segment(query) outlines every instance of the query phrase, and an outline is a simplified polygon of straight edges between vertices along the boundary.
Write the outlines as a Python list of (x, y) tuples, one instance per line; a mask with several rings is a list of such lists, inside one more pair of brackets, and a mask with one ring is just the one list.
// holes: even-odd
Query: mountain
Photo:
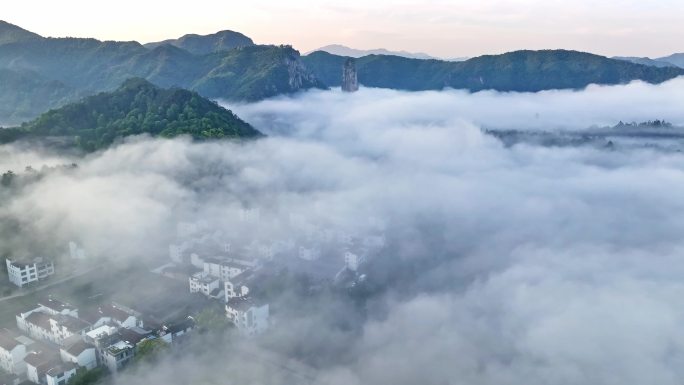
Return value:
[(679, 67), (684, 68), (684, 53), (677, 53), (669, 56), (656, 59), (656, 60), (671, 63)]
[(185, 50), (196, 55), (202, 55), (229, 50), (235, 48), (255, 45), (253, 41), (248, 37), (238, 32), (228, 30), (224, 30), (213, 34), (207, 35), (188, 34), (176, 39), (171, 39), (158, 42), (148, 43), (144, 45), (146, 48), (153, 49), (162, 45), (169, 44)]
[[(95, 39), (67, 38), (43, 38), (39, 36), (0, 45), (0, 70), (12, 71), (14, 78), (13, 87), (0, 86), (0, 101), (8, 101), (0, 110), (0, 123), (17, 124), (27, 118), (33, 118), (45, 111), (45, 106), (56, 107), (84, 96), (115, 89), (125, 80), (134, 77), (144, 78), (161, 87), (178, 87), (196, 91), (205, 97), (241, 101), (252, 101), (311, 88), (324, 88), (323, 84), (301, 63), (299, 52), (288, 46), (252, 45), (206, 54), (196, 54), (170, 44), (161, 45), (151, 49), (135, 42), (100, 41)], [(63, 90), (55, 97), (43, 90), (57, 84), (63, 85)], [(218, 33), (216, 38), (225, 45), (229, 41), (220, 39), (228, 34)], [(34, 78), (17, 76), (16, 73), (32, 73)], [(19, 27), (7, 29), (14, 31)]]
[(379, 49), (363, 50), (351, 48), (343, 45), (335, 44), (322, 47), (310, 52), (323, 51), (335, 55), (356, 58), (371, 55), (389, 55), (415, 59), (438, 59), (425, 53), (413, 53), (405, 51), (390, 51), (386, 49), (380, 48)]
[(5, 142), (21, 139), (42, 138), (68, 145), (75, 145), (86, 151), (92, 151), (106, 147), (119, 138), (141, 134), (171, 138), (181, 135), (189, 135), (197, 140), (227, 138), (237, 139), (259, 137), (261, 134), (230, 111), (223, 108), (194, 92), (177, 88), (162, 89), (143, 79), (135, 78), (126, 81), (115, 91), (87, 97), (78, 102), (46, 112), (36, 119), (18, 127), (0, 130), (0, 141)]
[(0, 45), (5, 44), (26, 41), (39, 39), (43, 38), (40, 35), (36, 34), (4, 21), (0, 20)]
[[(601, 84), (608, 85), (625, 83), (635, 80), (641, 80), (651, 83), (659, 83), (684, 74), (684, 69), (671, 67), (663, 68), (642, 65), (583, 52), (559, 50), (530, 51), (526, 50), (496, 55), (487, 55), (460, 62), (409, 59), (395, 56), (371, 55), (356, 59), (359, 83), (366, 86), (416, 91), (421, 90), (437, 90), (445, 88), (466, 89), (472, 91), (488, 90), (530, 92), (553, 89), (580, 89), (590, 84)], [(329, 86), (340, 86), (342, 65), (347, 58), (319, 51), (302, 57), (304, 64), (313, 71), (316, 76)]]
[(676, 65), (666, 61), (648, 58), (649, 57), (613, 57), (613, 59), (627, 61), (638, 64), (653, 66), (662, 68), (665, 67), (676, 67)]
[(35, 111), (45, 111), (63, 105), (69, 101), (79, 97), (79, 93), (72, 88), (58, 81), (46, 79), (31, 70), (20, 70), (0, 69), (0, 126), (28, 120), (35, 117)]

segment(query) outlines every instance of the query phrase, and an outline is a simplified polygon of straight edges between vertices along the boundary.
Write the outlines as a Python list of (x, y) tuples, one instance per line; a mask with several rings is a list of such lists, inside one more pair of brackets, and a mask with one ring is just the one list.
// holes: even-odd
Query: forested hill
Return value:
[(238, 32), (227, 30), (208, 35), (187, 34), (177, 39), (164, 40), (160, 42), (148, 43), (144, 45), (146, 48), (153, 49), (166, 44), (172, 45), (185, 50), (193, 54), (201, 55), (230, 50), (236, 48), (255, 45), (252, 39)]
[(150, 135), (170, 138), (182, 135), (188, 135), (199, 140), (228, 138), (235, 139), (261, 137), (259, 132), (231, 112), (194, 92), (181, 89), (161, 89), (143, 79), (136, 78), (127, 80), (114, 92), (98, 94), (43, 114), (38, 118), (19, 127), (0, 130), (0, 141), (7, 142), (19, 139), (42, 138), (62, 138), (61, 142), (75, 145), (86, 151), (92, 151), (107, 147), (118, 138), (145, 133)]
[[(299, 52), (289, 46), (250, 45), (251, 40), (243, 35), (225, 32), (204, 36), (193, 35), (148, 48), (137, 42), (100, 41), (95, 39), (71, 38), (45, 38), (7, 23), (0, 23), (0, 70), (4, 70), (6, 77), (12, 76), (13, 87), (0, 86), (0, 100), (6, 103), (0, 111), (0, 123), (17, 123), (33, 118), (46, 111), (43, 106), (60, 106), (66, 101), (74, 101), (83, 96), (116, 89), (125, 80), (134, 77), (144, 78), (161, 87), (179, 87), (199, 92), (203, 97), (243, 101), (252, 101), (313, 88), (324, 88), (324, 84), (301, 64)], [(29, 79), (20, 75), (29, 72), (36, 75)], [(62, 87), (53, 94), (49, 92), (58, 84)], [(2, 110), (12, 112), (3, 115)]]
[[(437, 60), (423, 60), (383, 55), (371, 55), (356, 59), (359, 82), (364, 86), (409, 90), (437, 90), (449, 87), (473, 91), (486, 90), (533, 92), (552, 89), (581, 89), (590, 84), (612, 85), (625, 83), (635, 80), (641, 80), (651, 83), (660, 83), (684, 74), (684, 69), (671, 67), (664, 68), (642, 65), (583, 52), (560, 50), (547, 50), (543, 51), (517, 51), (499, 55), (490, 55), (473, 58), (462, 62), (449, 62)], [(339, 86), (341, 81), (340, 69), (347, 58), (319, 51), (302, 57), (304, 64), (313, 71), (316, 76), (329, 86)]]

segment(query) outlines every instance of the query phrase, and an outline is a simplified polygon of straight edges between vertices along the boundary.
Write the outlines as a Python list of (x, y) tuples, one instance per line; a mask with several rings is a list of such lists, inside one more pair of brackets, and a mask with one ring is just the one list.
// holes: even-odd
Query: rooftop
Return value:
[(31, 257), (25, 256), (23, 257), (17, 257), (13, 259), (11, 258), (7, 258), (12, 265), (22, 268), (35, 264), (49, 263), (53, 261), (47, 258), (37, 257)]
[(101, 337), (102, 336), (108, 336), (112, 335), (116, 332), (116, 328), (108, 325), (104, 325), (86, 333), (87, 336), (93, 339), (97, 339)]
[(240, 311), (246, 311), (252, 307), (259, 306), (251, 297), (235, 297), (230, 299), (227, 303), (227, 307)]
[(88, 344), (83, 341), (77, 341), (77, 342), (71, 345), (64, 350), (73, 356), (77, 356), (79, 355), (86, 350), (91, 348), (95, 348), (92, 345)]
[(78, 318), (66, 315), (56, 315), (51, 317), (53, 319), (61, 326), (65, 327), (68, 330), (72, 332), (79, 332), (90, 327), (88, 323)]
[(26, 355), (24, 361), (28, 364), (36, 368), (40, 366), (50, 362), (56, 359), (56, 355), (51, 352), (45, 351), (40, 351), (36, 352), (32, 352)]
[(118, 342), (113, 344), (108, 347), (107, 350), (108, 351), (113, 354), (117, 354), (122, 351), (127, 349), (131, 349), (134, 347), (129, 343), (125, 341), (120, 341)]
[(76, 310), (74, 307), (67, 303), (53, 298), (50, 296), (47, 297), (38, 302), (38, 305), (42, 306), (57, 312), (61, 312), (64, 310), (70, 310), (68, 311)]
[(14, 335), (9, 330), (5, 329), (0, 329), (0, 348), (9, 351), (13, 350), (17, 346), (21, 344), (16, 340)]
[(127, 312), (119, 307), (113, 304), (108, 304), (103, 306), (98, 309), (99, 313), (105, 316), (110, 317), (120, 322), (124, 322), (132, 315)]
[(54, 366), (48, 370), (47, 369), (46, 375), (53, 377), (62, 377), (64, 374), (66, 372), (77, 368), (78, 366), (73, 363), (69, 362), (65, 363), (61, 363), (57, 365)]
[(192, 279), (201, 283), (205, 284), (209, 284), (214, 282), (218, 280), (218, 278), (213, 277), (205, 273), (201, 272), (192, 275)]
[(123, 328), (118, 331), (121, 336), (122, 340), (133, 345), (137, 345), (138, 343), (152, 334), (153, 333), (139, 328)]
[(41, 328), (47, 330), (51, 329), (50, 321), (51, 317), (49, 314), (39, 311), (35, 311), (30, 314), (25, 318), (26, 322), (36, 325)]

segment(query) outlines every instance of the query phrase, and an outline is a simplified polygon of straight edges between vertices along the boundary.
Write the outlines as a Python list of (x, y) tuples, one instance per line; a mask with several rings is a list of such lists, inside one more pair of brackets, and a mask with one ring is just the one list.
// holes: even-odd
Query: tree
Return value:
[(98, 383), (107, 373), (106, 369), (101, 367), (97, 367), (91, 370), (88, 370), (84, 368), (80, 368), (72, 378), (68, 382), (69, 385), (90, 385)]
[(169, 347), (167, 343), (160, 339), (151, 339), (141, 342), (137, 347), (135, 358), (136, 362), (145, 362), (149, 363), (154, 362), (158, 359), (160, 355), (167, 351)]
[(2, 186), (9, 187), (16, 176), (13, 171), (9, 170), (3, 174), (0, 180), (0, 183)]
[(230, 325), (230, 323), (226, 316), (221, 309), (211, 307), (205, 309), (195, 317), (196, 325), (200, 332), (220, 332), (226, 330)]

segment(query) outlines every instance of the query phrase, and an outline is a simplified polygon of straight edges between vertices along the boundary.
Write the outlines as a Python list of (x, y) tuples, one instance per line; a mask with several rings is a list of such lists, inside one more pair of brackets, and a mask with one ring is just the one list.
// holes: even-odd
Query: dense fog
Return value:
[[(202, 220), (241, 239), (318, 241), (320, 229), (332, 229), (360, 235), (383, 231), (388, 245), (367, 261), (367, 280), (374, 289), (359, 305), (335, 296), (320, 296), (307, 305), (282, 295), (293, 311), (275, 316), (278, 323), (261, 338), (241, 342), (228, 335), (225, 344), (212, 343), (210, 351), (174, 358), (141, 375), (122, 375), (120, 384), (187, 383), (192, 379), (208, 383), (432, 384), (676, 384), (684, 375), (684, 182), (684, 155), (651, 149), (609, 150), (586, 146), (550, 148), (523, 144), (507, 147), (481, 129), (577, 130), (629, 121), (664, 119), (676, 125), (684, 125), (684, 78), (656, 86), (639, 83), (610, 87), (593, 86), (583, 91), (550, 91), (532, 94), (451, 91), (411, 93), (367, 88), (355, 94), (319, 90), (246, 105), (226, 105), (269, 137), (242, 143), (132, 138), (108, 150), (80, 158), (20, 144), (0, 147), (0, 169), (23, 173), (24, 168), (78, 163), (78, 169), (53, 171), (13, 192), (3, 191), (0, 216), (7, 225), (2, 231), (4, 247), (20, 250), (53, 249), (74, 239), (92, 256), (118, 261), (165, 258), (178, 222)], [(341, 254), (333, 250), (320, 256), (335, 268), (344, 265)], [(245, 221), (242, 212), (257, 209), (258, 217)]]

